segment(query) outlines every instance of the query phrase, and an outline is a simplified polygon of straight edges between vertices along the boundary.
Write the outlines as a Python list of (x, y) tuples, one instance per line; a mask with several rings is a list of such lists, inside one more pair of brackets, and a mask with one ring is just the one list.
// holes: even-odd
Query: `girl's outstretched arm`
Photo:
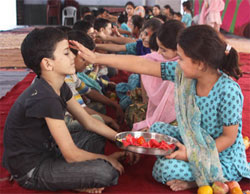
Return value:
[(124, 52), (126, 51), (126, 47), (125, 44), (121, 45), (122, 44), (96, 44), (96, 49), (98, 49), (106, 51), (115, 52), (119, 52), (124, 51)]
[(119, 69), (128, 71), (136, 73), (149, 75), (159, 77), (161, 77), (161, 66), (160, 62), (156, 62), (142, 58), (142, 57), (130, 55), (124, 55), (104, 54), (97, 54), (91, 51), (79, 43), (75, 41), (70, 40), (70, 47), (75, 49), (79, 51), (79, 55), (81, 56), (87, 61), (93, 64), (98, 63), (96, 64), (101, 64), (105, 65)]

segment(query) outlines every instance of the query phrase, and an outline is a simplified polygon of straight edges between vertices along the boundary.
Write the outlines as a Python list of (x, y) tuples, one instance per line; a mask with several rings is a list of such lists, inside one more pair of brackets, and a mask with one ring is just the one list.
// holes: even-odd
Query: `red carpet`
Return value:
[[(138, 164), (131, 166), (124, 164), (125, 168), (125, 173), (119, 178), (119, 182), (117, 186), (110, 187), (105, 189), (103, 193), (121, 193), (125, 194), (130, 193), (150, 193), (155, 194), (159, 193), (178, 194), (191, 194), (196, 193), (196, 189), (192, 189), (187, 191), (175, 192), (171, 191), (168, 187), (156, 182), (152, 177), (151, 173), (152, 169), (155, 159), (153, 156), (143, 156)], [(1, 155), (0, 158), (0, 162), (2, 161), (3, 145), (3, 130), (5, 121), (9, 110), (16, 99), (22, 92), (23, 90), (27, 88), (35, 76), (34, 73), (29, 73), (25, 78), (14, 86), (5, 96), (0, 99), (0, 151)], [(243, 120), (243, 135), (250, 137), (250, 70), (250, 54), (240, 54), (242, 66), (242, 71), (245, 72), (242, 78), (238, 82), (242, 89), (244, 97)], [(47, 192), (41, 191), (27, 190), (22, 188), (15, 182), (10, 182), (5, 178), (9, 175), (7, 171), (0, 165), (0, 193), (43, 193), (56, 193), (54, 192)], [(240, 183), (242, 190), (250, 189), (250, 181), (247, 179), (243, 179)], [(117, 147), (110, 143), (108, 143), (106, 148), (106, 152), (110, 153), (117, 149)], [(114, 81), (125, 81), (125, 72), (122, 80), (120, 75), (119, 80), (111, 79)], [(247, 152), (248, 161), (250, 162), (250, 149), (248, 149)], [(108, 115), (114, 115), (113, 110), (108, 110)], [(73, 193), (68, 191), (58, 192), (59, 193)], [(126, 128), (125, 124), (122, 129)]]

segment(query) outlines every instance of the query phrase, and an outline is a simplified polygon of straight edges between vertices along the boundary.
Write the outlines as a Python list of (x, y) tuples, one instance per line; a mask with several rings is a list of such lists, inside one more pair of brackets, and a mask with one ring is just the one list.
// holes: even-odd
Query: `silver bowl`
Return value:
[(136, 131), (134, 132), (129, 131), (125, 132), (122, 132), (117, 134), (115, 138), (116, 138), (116, 145), (122, 149), (137, 153), (141, 154), (152, 155), (167, 155), (171, 154), (174, 150), (174, 149), (165, 150), (157, 148), (147, 148), (139, 146), (136, 146), (130, 145), (126, 147), (123, 145), (122, 140), (125, 140), (127, 135), (130, 134), (131, 134), (133, 137), (138, 138), (142, 136), (147, 142), (151, 139), (154, 139), (158, 141), (159, 142), (163, 140), (169, 144), (175, 144), (178, 140), (174, 138), (163, 134), (147, 132)]

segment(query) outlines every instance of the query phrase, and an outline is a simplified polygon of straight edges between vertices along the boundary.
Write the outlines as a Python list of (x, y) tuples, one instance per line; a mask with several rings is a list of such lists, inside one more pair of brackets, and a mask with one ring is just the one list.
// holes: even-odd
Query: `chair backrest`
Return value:
[(48, 25), (49, 23), (49, 18), (52, 17), (57, 17), (57, 23), (60, 24), (61, 7), (61, 0), (48, 0), (47, 3), (46, 7), (47, 11), (46, 15), (47, 23)]
[(68, 6), (62, 9), (64, 10), (62, 12), (63, 16), (68, 17), (76, 17), (77, 11), (78, 10), (74, 7), (72, 6)]

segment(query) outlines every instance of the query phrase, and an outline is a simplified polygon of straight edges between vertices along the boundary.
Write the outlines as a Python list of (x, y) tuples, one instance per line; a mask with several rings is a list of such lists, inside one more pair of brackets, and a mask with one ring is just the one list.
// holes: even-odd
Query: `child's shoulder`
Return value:
[(240, 88), (239, 84), (226, 74), (224, 73), (222, 73), (222, 75), (218, 81), (218, 84), (217, 85), (219, 90), (218, 91), (224, 95), (228, 95), (235, 94), (242, 96), (241, 88)]
[(222, 73), (221, 77), (220, 82), (223, 86), (232, 87), (240, 88), (239, 84), (229, 76), (227, 74), (223, 73)]
[(79, 81), (79, 79), (77, 75), (78, 74), (75, 74), (71, 75), (67, 75), (65, 78), (65, 82), (68, 83), (72, 83), (73, 82), (74, 83)]

